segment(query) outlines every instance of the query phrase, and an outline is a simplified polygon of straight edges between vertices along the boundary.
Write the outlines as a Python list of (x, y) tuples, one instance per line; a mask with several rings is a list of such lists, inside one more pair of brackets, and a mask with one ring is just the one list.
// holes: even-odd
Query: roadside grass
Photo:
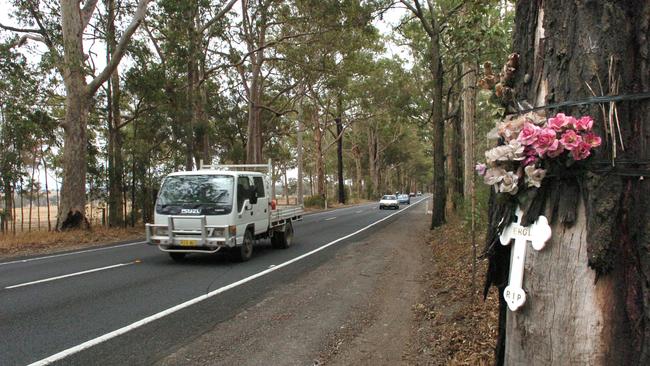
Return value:
[(128, 240), (142, 239), (144, 236), (144, 228), (140, 227), (130, 228), (107, 228), (99, 226), (95, 227), (88, 231), (84, 230), (77, 230), (61, 232), (51, 231), (39, 231), (0, 235), (0, 257), (4, 257), (33, 254), (49, 253), (71, 249), (75, 249)]
[[(490, 365), (494, 363), (494, 349), (497, 337), (498, 311), (498, 293), (493, 287), (484, 302), (482, 295), (482, 285), (487, 263), (478, 259), (474, 286), (472, 286), (472, 250), (470, 225), (459, 216), (452, 216), (447, 224), (431, 232), (432, 270), (426, 274), (427, 291), (424, 303), (415, 305), (415, 310), (418, 321), (418, 356), (423, 364), (446, 365)], [(484, 230), (477, 230), (477, 252), (480, 256), (483, 245)]]

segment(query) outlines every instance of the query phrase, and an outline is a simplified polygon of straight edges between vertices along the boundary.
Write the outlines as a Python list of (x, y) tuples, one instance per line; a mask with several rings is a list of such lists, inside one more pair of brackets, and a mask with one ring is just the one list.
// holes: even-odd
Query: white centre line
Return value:
[(327, 221), (336, 219), (336, 217), (329, 217), (331, 218), (327, 218), (323, 221)]
[(92, 269), (74, 273), (53, 277), (48, 278), (35, 281), (14, 285), (3, 288), (5, 289), (12, 289), (32, 285), (40, 283), (52, 281), (69, 277), (77, 276), (81, 275), (100, 271), (115, 268), (134, 264), (140, 261), (132, 261), (134, 262), (124, 263), (119, 264), (98, 268)]
[(362, 213), (364, 211), (360, 210), (359, 211), (355, 211), (356, 214)]
[(47, 365), (72, 355), (121, 335), (190, 306), (213, 297), (226, 291), (268, 274), (312, 255), (340, 242), (358, 234), (396, 215), (400, 214), (423, 201), (423, 199), (403, 209), (393, 213), (358, 230), (352, 233), (332, 241), (309, 252), (305, 253), (286, 262), (277, 265), (230, 284), (167, 309), (110, 332), (67, 349), (33, 363), (27, 366), (38, 366)]

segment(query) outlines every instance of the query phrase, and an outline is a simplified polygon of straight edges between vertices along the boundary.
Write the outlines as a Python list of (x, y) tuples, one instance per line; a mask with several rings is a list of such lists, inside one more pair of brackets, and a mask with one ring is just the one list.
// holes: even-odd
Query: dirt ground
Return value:
[(470, 283), (465, 273), (459, 277), (456, 270), (467, 272), (467, 249), (472, 247), (466, 242), (447, 242), (444, 235), (456, 234), (442, 230), (432, 233), (428, 229), (430, 216), (425, 215), (423, 209), (415, 208), (401, 215), (397, 221), (360, 241), (345, 245), (337, 251), (334, 258), (294, 281), (271, 291), (258, 303), (244, 309), (232, 319), (218, 324), (211, 330), (159, 361), (158, 365), (468, 365), (484, 364), (491, 360), (494, 334), (487, 322), (496, 323), (495, 313), (489, 311), (494, 300), (471, 302)]

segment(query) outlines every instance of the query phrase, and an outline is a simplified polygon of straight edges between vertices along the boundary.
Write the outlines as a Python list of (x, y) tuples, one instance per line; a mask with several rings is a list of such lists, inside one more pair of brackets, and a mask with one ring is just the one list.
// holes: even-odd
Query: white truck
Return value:
[[(158, 246), (160, 250), (168, 253), (174, 261), (182, 261), (188, 253), (215, 253), (223, 249), (229, 249), (237, 261), (246, 261), (251, 258), (255, 239), (270, 238), (274, 248), (288, 248), (292, 243), (294, 231), (292, 221), (302, 220), (303, 206), (276, 207), (270, 196), (270, 187), (271, 161), (268, 165), (262, 164), (201, 166), (198, 171), (183, 171), (170, 174), (164, 178), (155, 206), (154, 224), (146, 224), (146, 239), (149, 244)], [(266, 169), (266, 174), (255, 170)]]

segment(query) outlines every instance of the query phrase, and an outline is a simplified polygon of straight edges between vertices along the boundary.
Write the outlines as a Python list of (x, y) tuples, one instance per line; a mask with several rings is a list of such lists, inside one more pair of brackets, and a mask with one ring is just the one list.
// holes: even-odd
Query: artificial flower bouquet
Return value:
[(484, 177), (484, 182), (489, 185), (494, 186), (496, 192), (516, 195), (519, 191), (528, 187), (540, 187), (543, 180), (550, 168), (562, 166), (566, 169), (575, 163), (587, 159), (591, 154), (591, 150), (601, 145), (601, 138), (592, 131), (593, 125), (593, 119), (588, 116), (577, 118), (560, 113), (548, 119), (537, 113), (532, 112), (524, 115), (512, 116), (499, 123), (489, 136), (499, 139), (499, 145), (485, 152), (486, 163), (480, 163), (476, 165), (477, 172)]

